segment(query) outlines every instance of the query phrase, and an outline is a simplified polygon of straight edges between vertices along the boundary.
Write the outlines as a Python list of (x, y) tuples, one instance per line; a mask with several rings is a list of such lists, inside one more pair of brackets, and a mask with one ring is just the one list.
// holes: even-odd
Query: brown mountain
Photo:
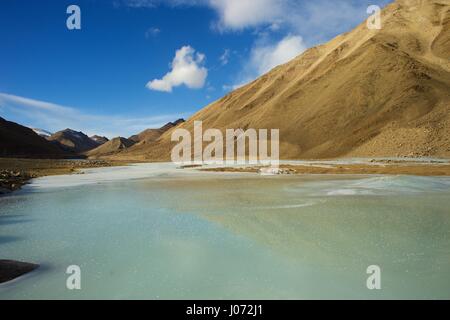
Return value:
[(0, 117), (0, 157), (15, 157), (38, 158), (61, 158), (67, 156), (67, 155), (61, 148), (35, 133), (32, 129), (25, 127), (13, 122), (10, 122)]
[(136, 135), (131, 136), (129, 139), (137, 143), (144, 141), (148, 142), (152, 142), (157, 140), (162, 134), (171, 129), (186, 121), (183, 119), (179, 119), (174, 122), (170, 122), (158, 129), (148, 129)]
[(133, 146), (135, 143), (134, 141), (121, 137), (117, 137), (105, 143), (94, 149), (87, 152), (86, 155), (90, 158), (97, 158), (111, 155)]
[(94, 149), (101, 144), (93, 140), (83, 133), (75, 131), (71, 129), (66, 129), (61, 131), (57, 132), (49, 137), (48, 140), (57, 142), (67, 151), (79, 154), (90, 150)]
[[(371, 30), (363, 23), (350, 32), (339, 36), (327, 43), (310, 49), (288, 63), (277, 67), (258, 79), (204, 108), (180, 126), (192, 131), (194, 120), (203, 120), (203, 128), (217, 128), (223, 130), (227, 128), (276, 128), (280, 129), (280, 154), (283, 159), (365, 156), (450, 156), (450, 0), (397, 0), (382, 10), (382, 30)], [(126, 159), (168, 160), (173, 145), (170, 140), (172, 130), (168, 130), (155, 142), (144, 144), (140, 143), (120, 153), (116, 157)]]
[(96, 142), (100, 145), (101, 145), (109, 141), (109, 139), (107, 137), (95, 135), (93, 136), (91, 136), (90, 139), (95, 141)]
[(118, 153), (130, 148), (134, 145), (139, 143), (144, 145), (155, 141), (160, 138), (162, 134), (171, 129), (177, 126), (185, 121), (184, 119), (180, 119), (174, 122), (170, 122), (158, 129), (148, 129), (136, 135), (132, 136), (128, 139), (122, 137), (118, 137), (107, 142), (96, 148), (85, 153), (89, 158), (97, 158), (113, 156)]

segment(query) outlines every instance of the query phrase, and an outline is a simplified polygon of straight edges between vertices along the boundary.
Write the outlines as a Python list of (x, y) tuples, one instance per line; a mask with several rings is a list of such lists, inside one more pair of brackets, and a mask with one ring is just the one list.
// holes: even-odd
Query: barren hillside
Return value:
[[(326, 44), (312, 48), (288, 63), (278, 67), (251, 83), (231, 93), (201, 110), (180, 127), (192, 130), (194, 121), (202, 119), (204, 129), (211, 128), (225, 129), (252, 128), (280, 129), (280, 153), (282, 159), (349, 157), (354, 156), (450, 156), (450, 0), (397, 0), (382, 11), (382, 30), (369, 30), (364, 22), (352, 31), (337, 37)], [(123, 159), (169, 160), (170, 156), (172, 130), (168, 130), (154, 143), (140, 143), (114, 156)]]

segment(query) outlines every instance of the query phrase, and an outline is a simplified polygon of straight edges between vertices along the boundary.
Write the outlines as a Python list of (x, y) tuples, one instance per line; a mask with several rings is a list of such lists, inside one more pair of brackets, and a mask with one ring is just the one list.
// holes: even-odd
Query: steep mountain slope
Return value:
[(134, 141), (121, 137), (117, 137), (105, 143), (94, 149), (87, 152), (86, 155), (90, 158), (97, 158), (114, 154), (120, 151), (130, 147), (134, 145), (135, 143)]
[[(267, 74), (206, 107), (180, 126), (192, 131), (194, 121), (203, 120), (203, 129), (250, 128), (280, 129), (280, 153), (282, 159), (347, 157), (354, 156), (450, 156), (450, 0), (397, 0), (382, 10), (382, 30), (369, 30), (364, 22), (352, 31), (337, 37), (326, 44), (312, 48), (290, 62), (274, 69)], [(168, 130), (155, 142), (147, 144), (138, 144), (118, 154), (117, 158), (134, 159), (168, 160), (174, 143), (170, 142), (172, 130)]]
[(156, 141), (162, 134), (171, 129), (186, 121), (183, 119), (179, 119), (174, 122), (170, 122), (158, 129), (148, 129), (136, 135), (131, 136), (129, 139), (137, 143), (144, 141), (149, 142)]
[(99, 143), (93, 140), (83, 133), (75, 131), (71, 129), (65, 129), (54, 134), (49, 137), (48, 140), (57, 142), (66, 150), (70, 152), (77, 153), (82, 153), (94, 149), (100, 145)]
[(35, 133), (32, 129), (25, 127), (13, 122), (10, 122), (0, 117), (0, 157), (16, 157), (39, 158), (61, 158), (67, 156), (67, 155), (64, 151), (42, 137)]

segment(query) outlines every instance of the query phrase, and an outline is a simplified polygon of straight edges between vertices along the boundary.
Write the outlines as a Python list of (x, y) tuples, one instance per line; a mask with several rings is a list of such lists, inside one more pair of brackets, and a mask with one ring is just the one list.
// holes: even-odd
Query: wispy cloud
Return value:
[(259, 24), (273, 21), (274, 18), (283, 14), (282, 8), (283, 4), (287, 0), (116, 0), (116, 6), (124, 5), (133, 8), (154, 8), (163, 5), (173, 7), (207, 6), (216, 11), (218, 19), (214, 24), (216, 28), (222, 30), (231, 29), (236, 30), (259, 25)]
[(343, 32), (366, 17), (366, 10), (368, 5), (375, 4), (383, 6), (393, 0), (342, 0), (217, 0), (116, 0), (123, 5), (136, 8), (153, 8), (163, 5), (172, 7), (207, 6), (216, 12), (217, 20), (213, 23), (219, 31), (229, 31), (268, 26), (271, 30), (276, 31), (283, 29), (291, 33), (302, 34), (305, 39), (307, 34), (320, 41), (325, 39), (330, 33)]
[(231, 52), (230, 49), (225, 49), (223, 54), (221, 55), (219, 59), (222, 66), (224, 66), (228, 64), (229, 63), (230, 55)]
[(150, 27), (152, 28), (148, 28), (145, 33), (145, 37), (148, 39), (154, 37), (155, 37), (161, 33), (161, 30), (159, 28), (155, 27)]
[(116, 7), (118, 7), (122, 5), (127, 6), (133, 8), (153, 8), (157, 7), (161, 5), (167, 5), (171, 7), (186, 6), (193, 6), (204, 5), (208, 4), (209, 0), (116, 0), (113, 2)]
[(158, 128), (169, 122), (186, 115), (175, 114), (143, 117), (129, 117), (117, 115), (93, 115), (82, 112), (75, 108), (52, 103), (4, 93), (0, 93), (0, 108), (1, 114), (9, 120), (16, 121), (19, 119), (21, 124), (31, 127), (45, 129), (54, 132), (67, 128), (82, 131), (89, 135), (97, 134), (106, 136), (110, 138), (118, 136), (123, 136), (127, 137), (142, 131), (148, 128)]
[(307, 48), (301, 36), (288, 35), (276, 43), (266, 39), (261, 39), (255, 43), (250, 53), (250, 56), (239, 75), (235, 84), (222, 86), (225, 91), (234, 90), (248, 83), (279, 65), (286, 63), (302, 53)]
[(259, 43), (253, 47), (251, 52), (250, 67), (259, 75), (260, 75), (269, 71), (273, 68), (289, 61), (306, 50), (306, 47), (301, 36), (288, 35), (277, 43), (271, 43), (259, 45)]
[(254, 27), (262, 24), (275, 22), (274, 21), (279, 17), (283, 15), (283, 6), (286, 1), (274, 0), (210, 0), (208, 5), (218, 12), (219, 18), (217, 25), (220, 30), (232, 29), (233, 30), (239, 30), (250, 27)]

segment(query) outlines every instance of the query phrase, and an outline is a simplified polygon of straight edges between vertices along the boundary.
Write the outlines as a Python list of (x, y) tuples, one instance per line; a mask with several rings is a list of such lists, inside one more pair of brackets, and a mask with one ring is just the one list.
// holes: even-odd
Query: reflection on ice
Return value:
[(49, 188), (62, 188), (93, 184), (105, 183), (119, 181), (142, 179), (165, 176), (185, 176), (193, 173), (195, 171), (189, 170), (183, 170), (177, 169), (177, 166), (171, 163), (150, 163), (146, 164), (135, 164), (127, 166), (86, 169), (79, 174), (54, 176), (51, 176), (33, 179), (31, 184), (24, 188), (27, 190)]
[(406, 176), (381, 176), (363, 177), (353, 176), (352, 180), (344, 176), (337, 179), (310, 182), (306, 185), (302, 184), (295, 186), (290, 186), (288, 190), (289, 191), (311, 196), (341, 196), (370, 195), (403, 195), (419, 193), (424, 193), (450, 191), (450, 177), (428, 177)]
[[(16, 260), (34, 261), (50, 266), (32, 277), (19, 281), (15, 287), (0, 287), (0, 299), (49, 298), (92, 299), (105, 298), (214, 299), (403, 298), (450, 298), (450, 235), (450, 178), (401, 176), (339, 176), (335, 175), (275, 176), (202, 172), (192, 169), (178, 169), (174, 164), (142, 164), (116, 168), (90, 169), (79, 175), (48, 177), (34, 180), (23, 192), (0, 198), (1, 213), (0, 218), (0, 251), (3, 257)], [(72, 264), (80, 265), (83, 271), (84, 288), (76, 293), (65, 290), (65, 269)], [(383, 290), (375, 293), (366, 289), (366, 267), (374, 263), (382, 268)], [(11, 220), (4, 217), (21, 217)]]

